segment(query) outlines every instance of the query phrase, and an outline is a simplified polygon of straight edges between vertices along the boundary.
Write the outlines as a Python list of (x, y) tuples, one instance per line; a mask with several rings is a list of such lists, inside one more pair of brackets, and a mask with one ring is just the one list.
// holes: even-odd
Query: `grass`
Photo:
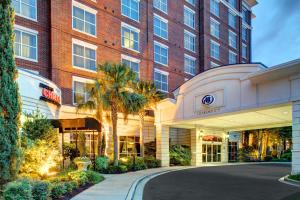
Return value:
[[(288, 178), (293, 180), (300, 181), (300, 174), (296, 174), (298, 175), (289, 175)], [(300, 200), (300, 199), (299, 198), (299, 200)]]

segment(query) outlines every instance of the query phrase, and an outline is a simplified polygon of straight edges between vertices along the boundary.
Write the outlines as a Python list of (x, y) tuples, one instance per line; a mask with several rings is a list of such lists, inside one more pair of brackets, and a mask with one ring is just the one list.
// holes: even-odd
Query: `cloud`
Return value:
[(278, 0), (274, 0), (270, 6), (271, 2), (272, 1), (268, 1), (268, 9), (264, 8), (264, 12), (273, 16), (269, 18), (265, 18), (266, 21), (263, 21), (264, 19), (259, 18), (259, 14), (255, 20), (260, 20), (264, 22), (263, 24), (269, 26), (267, 27), (260, 27), (260, 30), (256, 29), (253, 31), (259, 31), (263, 32), (259, 35), (257, 35), (255, 42), (255, 46), (262, 46), (267, 44), (265, 43), (272, 43), (277, 40), (280, 35), (285, 31), (286, 31), (289, 25), (293, 22), (293, 26), (297, 26), (293, 28), (300, 30), (300, 0)]

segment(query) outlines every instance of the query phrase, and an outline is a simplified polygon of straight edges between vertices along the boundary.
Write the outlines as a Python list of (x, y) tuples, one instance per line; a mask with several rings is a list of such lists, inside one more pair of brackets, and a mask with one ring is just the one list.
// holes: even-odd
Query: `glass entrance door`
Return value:
[(203, 144), (202, 147), (202, 162), (206, 163), (217, 162), (221, 162), (221, 144), (217, 144), (209, 143), (207, 144)]

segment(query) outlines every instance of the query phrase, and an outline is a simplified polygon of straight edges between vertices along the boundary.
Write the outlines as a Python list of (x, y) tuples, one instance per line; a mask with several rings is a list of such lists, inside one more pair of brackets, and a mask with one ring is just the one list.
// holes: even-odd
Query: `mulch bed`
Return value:
[(74, 190), (70, 193), (69, 193), (62, 197), (58, 199), (55, 200), (69, 200), (80, 193), (94, 185), (95, 184), (87, 184), (85, 185), (80, 187)]

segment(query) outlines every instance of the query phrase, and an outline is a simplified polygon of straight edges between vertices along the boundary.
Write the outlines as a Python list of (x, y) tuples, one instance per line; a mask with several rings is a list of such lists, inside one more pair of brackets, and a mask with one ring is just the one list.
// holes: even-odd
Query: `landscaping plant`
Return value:
[(191, 151), (189, 147), (188, 146), (180, 145), (173, 145), (171, 146), (170, 147), (170, 164), (175, 165), (183, 166), (187, 166), (191, 164)]
[(13, 31), (14, 27), (14, 15), (13, 10), (11, 7), (11, 0), (1, 0), (0, 3), (0, 92), (0, 162), (0, 187), (13, 178), (14, 178), (18, 170), (19, 144), (19, 136), (20, 114), (21, 109), (20, 106), (20, 97), (16, 80), (17, 76), (17, 70), (14, 58), (14, 35)]

